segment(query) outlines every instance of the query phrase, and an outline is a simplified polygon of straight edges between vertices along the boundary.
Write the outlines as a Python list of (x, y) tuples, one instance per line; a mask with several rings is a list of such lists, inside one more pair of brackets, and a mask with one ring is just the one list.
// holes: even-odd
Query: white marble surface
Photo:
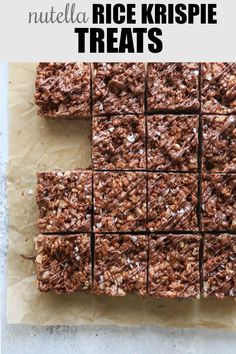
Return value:
[(209, 354), (236, 353), (236, 333), (227, 331), (217, 330), (195, 329), (183, 329), (148, 327), (133, 328), (123, 327), (86, 326), (78, 327), (43, 327), (16, 325), (8, 325), (6, 319), (6, 279), (7, 233), (7, 222), (5, 180), (7, 153), (7, 66), (0, 63), (0, 258), (1, 302), (1, 328), (2, 354), (43, 354), (47, 353), (68, 354), (74, 353), (81, 354), (99, 353), (134, 354), (176, 353), (187, 354)]

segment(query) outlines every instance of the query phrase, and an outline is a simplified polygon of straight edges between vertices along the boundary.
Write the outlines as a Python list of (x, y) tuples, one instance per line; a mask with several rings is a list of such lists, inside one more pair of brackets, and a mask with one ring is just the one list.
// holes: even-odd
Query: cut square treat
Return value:
[(106, 232), (116, 232), (118, 231), (127, 232), (146, 231), (146, 173), (140, 172), (94, 172), (94, 231), (99, 233)]
[(142, 169), (146, 169), (146, 153), (145, 142), (146, 138), (145, 133), (145, 120), (144, 116), (130, 115), (125, 116), (99, 117), (93, 117), (93, 137), (92, 141), (93, 147), (93, 165), (94, 169), (107, 170)]
[(36, 89), (35, 97), (35, 101), (39, 108), (38, 114), (47, 118), (65, 118), (69, 119), (78, 118), (87, 118), (91, 115), (90, 108), (90, 64), (86, 63), (53, 63), (45, 62), (38, 65), (35, 85)]
[(94, 292), (99, 295), (122, 296), (129, 294), (145, 295), (147, 286), (147, 262), (148, 240), (148, 236), (136, 235), (119, 235), (115, 234), (111, 235), (97, 235), (95, 237), (94, 283)]
[(232, 113), (236, 113), (236, 63), (222, 63), (219, 62), (215, 63), (205, 63), (201, 64), (202, 66), (201, 95), (201, 101), (202, 103), (201, 108), (203, 113), (228, 114)]
[(147, 108), (148, 112), (158, 112), (162, 111), (171, 112), (176, 111), (191, 112), (196, 111), (200, 108), (199, 97), (199, 63), (149, 63), (147, 67)]
[(147, 143), (147, 153), (148, 169), (152, 170), (175, 171), (197, 171), (198, 134), (199, 119), (197, 115), (153, 115), (151, 116), (147, 116), (147, 132), (148, 136)]
[(93, 63), (93, 115), (115, 114), (126, 113), (133, 113), (140, 114), (144, 113), (144, 95), (145, 67), (145, 63)]
[(40, 291), (45, 292), (51, 291), (59, 294), (62, 293), (72, 293), (80, 291), (91, 290), (91, 263), (90, 240), (90, 236), (87, 234), (73, 235), (39, 235), (36, 240), (36, 260), (37, 286)]
[(37, 201), (39, 212), (38, 226), (41, 233), (57, 233), (66, 232), (91, 231), (92, 192), (92, 172), (87, 170), (75, 170), (73, 171), (59, 171), (38, 173), (37, 196)]
[(194, 231), (198, 229), (197, 216), (197, 176), (193, 174), (157, 173), (151, 172), (148, 175), (148, 228), (151, 232), (156, 231)]
[(225, 116), (223, 115), (210, 115), (208, 116), (203, 116), (203, 168), (205, 171), (222, 172), (236, 172), (236, 115)]
[(203, 269), (204, 289), (204, 297), (214, 296), (218, 298), (223, 299), (226, 297), (236, 297), (236, 235), (231, 235), (224, 234), (220, 235), (205, 235), (204, 256), (204, 265)]
[(173, 298), (177, 299), (188, 298), (200, 298), (200, 282), (199, 261), (200, 235), (184, 235), (155, 235), (151, 236), (149, 246), (148, 287), (148, 294), (153, 297), (162, 298)]
[(208, 231), (215, 230), (221, 231), (222, 230), (236, 230), (236, 174), (204, 174), (202, 184), (202, 219), (204, 230)]

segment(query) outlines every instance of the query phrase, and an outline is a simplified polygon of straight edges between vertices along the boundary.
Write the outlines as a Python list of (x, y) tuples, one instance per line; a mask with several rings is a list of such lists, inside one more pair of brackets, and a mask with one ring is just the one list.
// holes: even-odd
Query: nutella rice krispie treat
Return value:
[(150, 232), (159, 231), (194, 231), (198, 230), (197, 211), (197, 177), (195, 174), (185, 173), (180, 174), (174, 173), (162, 173), (148, 172), (148, 228)]
[(47, 118), (64, 118), (68, 119), (83, 118), (87, 118), (91, 115), (90, 108), (90, 70), (90, 64), (86, 63), (52, 63), (47, 62), (43, 63), (38, 63), (35, 86), (36, 87), (35, 100), (36, 105), (39, 107), (38, 114)]
[(149, 170), (170, 171), (197, 171), (198, 155), (198, 135), (199, 117), (196, 115), (152, 115), (147, 117), (147, 132), (148, 136), (147, 141), (147, 162)]
[(174, 235), (168, 234), (166, 235), (155, 235), (151, 236), (149, 244), (148, 290), (148, 294), (153, 297), (162, 298), (173, 298), (177, 299), (188, 298), (200, 298), (200, 282), (199, 261), (200, 235)]
[(147, 286), (147, 262), (148, 240), (148, 236), (136, 235), (120, 235), (116, 234), (108, 235), (101, 235), (95, 234), (95, 249), (94, 272), (94, 292), (99, 295), (122, 296), (129, 294), (145, 295)]
[(74, 235), (39, 235), (36, 240), (36, 260), (37, 286), (40, 291), (45, 292), (51, 291), (59, 294), (64, 293), (72, 293), (82, 291), (91, 290), (91, 263), (90, 240), (90, 236), (87, 234), (76, 234)]
[(101, 170), (132, 170), (145, 169), (146, 166), (145, 118), (144, 116), (130, 115), (121, 116), (103, 117), (93, 117), (93, 130), (92, 145), (93, 165), (94, 169)]
[(133, 113), (140, 114), (144, 113), (144, 95), (145, 67), (145, 63), (94, 63), (93, 68), (92, 89), (93, 93), (92, 95), (93, 115), (116, 114), (126, 114)]
[(94, 172), (94, 183), (93, 187), (94, 193), (94, 232), (100, 233), (107, 232), (129, 232), (146, 231), (146, 173), (142, 172), (113, 172), (105, 171), (103, 172)]
[(204, 254), (204, 265), (203, 269), (204, 287), (204, 297), (214, 296), (218, 298), (223, 299), (226, 297), (236, 297), (236, 235), (223, 234), (219, 235), (205, 235)]
[(236, 229), (236, 174), (204, 174), (202, 182), (202, 218), (203, 226), (205, 231), (210, 231), (214, 230), (223, 231), (228, 231), (226, 230), (235, 231)]
[(208, 115), (203, 117), (203, 170), (210, 172), (236, 172), (236, 115), (231, 115), (227, 116), (223, 115)]
[(75, 170), (73, 171), (63, 171), (44, 172), (38, 173), (37, 196), (36, 198), (39, 210), (38, 227), (41, 233), (53, 233), (87, 231), (91, 231), (92, 196), (92, 172), (88, 170)]
[(162, 111), (169, 112), (184, 112), (188, 113), (197, 111), (200, 107), (199, 98), (199, 63), (148, 63), (147, 70), (147, 108), (148, 112), (153, 113)]
[(201, 108), (203, 113), (220, 114), (227, 114), (236, 113), (236, 63), (228, 63), (218, 62), (216, 63), (205, 63), (201, 64), (201, 72), (202, 76), (201, 83)]

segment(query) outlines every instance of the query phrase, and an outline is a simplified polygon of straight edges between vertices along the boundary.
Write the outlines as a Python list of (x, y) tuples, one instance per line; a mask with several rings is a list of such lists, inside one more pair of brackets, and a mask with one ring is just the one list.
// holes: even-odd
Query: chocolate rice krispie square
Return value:
[(68, 119), (87, 118), (91, 115), (90, 88), (90, 64), (86, 63), (52, 63), (46, 62), (44, 63), (40, 63), (37, 67), (36, 79), (35, 86), (36, 90), (35, 95), (35, 103), (39, 106), (38, 114), (47, 118), (64, 118)]
[(204, 297), (214, 296), (218, 298), (223, 299), (226, 297), (236, 297), (236, 235), (223, 234), (219, 235), (220, 234), (210, 235), (209, 234), (205, 236), (204, 251), (204, 264), (203, 269), (204, 291)]
[(94, 232), (100, 233), (107, 232), (127, 232), (146, 231), (146, 173), (142, 172), (115, 172), (105, 171), (103, 172), (94, 172), (94, 183), (93, 187), (94, 193)]
[(198, 230), (197, 209), (197, 175), (188, 173), (162, 173), (148, 172), (148, 228), (150, 232), (159, 231), (194, 231)]
[(149, 170), (176, 171), (196, 171), (198, 163), (198, 135), (199, 117), (196, 115), (152, 115), (147, 117), (147, 162)]
[(236, 115), (224, 116), (226, 115), (208, 115), (203, 117), (203, 170), (211, 172), (236, 172)]
[(100, 117), (93, 117), (92, 141), (93, 168), (99, 170), (131, 170), (146, 169), (146, 141), (145, 116), (129, 115), (124, 116)]
[(195, 112), (200, 108), (199, 97), (199, 63), (148, 63), (147, 68), (147, 109), (149, 113), (162, 112), (187, 112), (185, 113)]
[(188, 298), (200, 298), (200, 280), (199, 263), (200, 235), (174, 235), (168, 234), (166, 235), (153, 235), (150, 237), (149, 248), (148, 284), (148, 294), (153, 297), (162, 298), (173, 298), (177, 299)]
[(236, 174), (208, 174), (204, 173), (202, 181), (202, 221), (204, 230), (207, 231), (216, 230), (221, 231), (225, 231), (229, 230), (232, 231), (236, 230)]
[(144, 113), (145, 69), (145, 63), (123, 63), (93, 63), (92, 88), (93, 92), (92, 97), (93, 115), (116, 114), (127, 114), (131, 113), (142, 114)]
[(216, 62), (211, 63), (201, 63), (201, 109), (203, 113), (220, 114), (227, 114), (236, 113), (236, 63)]
[(95, 234), (95, 241), (94, 272), (94, 285), (93, 287), (95, 294), (101, 295), (120, 296), (131, 294), (145, 295), (147, 286), (147, 263), (148, 241), (148, 236), (138, 235), (120, 235), (116, 234), (108, 235), (101, 235)]
[(85, 231), (91, 231), (92, 196), (92, 172), (88, 170), (75, 170), (73, 171), (62, 171), (44, 172), (38, 173), (37, 194), (36, 198), (39, 210), (38, 227), (41, 233), (56, 233)]
[(90, 238), (89, 234), (76, 234), (72, 235), (39, 235), (36, 239), (36, 261), (35, 259), (37, 278), (37, 287), (42, 292), (46, 292), (51, 291), (59, 294), (64, 293), (74, 293), (74, 292), (91, 290), (91, 272), (92, 274), (91, 263)]

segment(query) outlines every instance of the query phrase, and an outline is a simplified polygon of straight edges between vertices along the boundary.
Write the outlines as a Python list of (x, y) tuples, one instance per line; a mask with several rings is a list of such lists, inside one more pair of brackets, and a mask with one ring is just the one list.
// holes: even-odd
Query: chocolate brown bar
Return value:
[(236, 172), (236, 115), (225, 116), (223, 115), (211, 115), (207, 116), (203, 116), (203, 170), (211, 172)]
[(197, 220), (197, 176), (193, 174), (158, 173), (150, 172), (148, 175), (148, 228), (151, 232), (156, 231), (194, 231), (198, 229)]
[(203, 174), (202, 189), (202, 216), (203, 226), (205, 231), (218, 230), (218, 231), (225, 230), (236, 230), (236, 174)]
[(200, 108), (199, 97), (199, 65), (196, 63), (148, 63), (147, 70), (147, 108), (148, 112), (152, 113), (165, 111), (166, 112), (171, 112), (175, 111), (178, 112), (182, 111), (186, 113), (196, 111)]
[(130, 115), (124, 115), (126, 116), (98, 117), (93, 117), (93, 139), (92, 137), (93, 164), (94, 169), (105, 170), (123, 170), (128, 169), (133, 170), (146, 168), (145, 125), (145, 120), (144, 116)]
[(151, 236), (149, 244), (148, 288), (148, 294), (153, 297), (162, 298), (173, 298), (177, 299), (186, 298), (200, 298), (200, 284), (199, 261), (199, 250), (201, 237), (198, 235), (172, 235), (155, 235)]
[(36, 240), (36, 260), (37, 286), (40, 291), (45, 292), (51, 291), (59, 294), (64, 293), (72, 293), (80, 291), (91, 290), (91, 263), (90, 238), (88, 234), (79, 234), (77, 235), (52, 235), (48, 236), (44, 235), (39, 235)]
[(201, 71), (202, 72), (201, 87), (201, 98), (202, 104), (201, 108), (203, 113), (220, 114), (225, 114), (236, 113), (236, 63), (203, 63)]
[(68, 119), (81, 118), (88, 118), (90, 114), (90, 65), (87, 63), (53, 63), (45, 62), (38, 65), (35, 85), (36, 89), (35, 97), (35, 101), (39, 108), (38, 110), (38, 114), (47, 118), (64, 118)]
[(148, 240), (148, 236), (136, 235), (119, 235), (115, 234), (111, 235), (97, 235), (95, 237), (95, 251), (94, 274), (94, 292), (99, 295), (103, 294), (113, 296), (122, 296), (130, 294), (146, 295), (147, 279), (147, 262)]
[(94, 172), (94, 231), (99, 233), (106, 232), (129, 232), (146, 231), (146, 174), (142, 172)]
[(147, 132), (148, 136), (147, 143), (147, 153), (148, 169), (152, 170), (175, 171), (197, 171), (198, 135), (198, 126), (199, 124), (197, 115), (153, 115), (151, 116), (147, 116)]
[(75, 170), (73, 171), (59, 171), (38, 173), (37, 196), (37, 201), (39, 212), (38, 227), (41, 233), (56, 233), (67, 232), (90, 231), (91, 227), (92, 197), (92, 172), (87, 170)]
[(226, 297), (236, 297), (236, 235), (223, 234), (221, 235), (205, 235), (204, 256), (204, 265), (203, 269), (204, 285), (204, 297), (214, 296), (218, 298), (223, 299)]
[(124, 113), (123, 114), (133, 113), (140, 114), (144, 113), (144, 91), (145, 67), (144, 63), (94, 63), (93, 66), (93, 115), (116, 114)]

